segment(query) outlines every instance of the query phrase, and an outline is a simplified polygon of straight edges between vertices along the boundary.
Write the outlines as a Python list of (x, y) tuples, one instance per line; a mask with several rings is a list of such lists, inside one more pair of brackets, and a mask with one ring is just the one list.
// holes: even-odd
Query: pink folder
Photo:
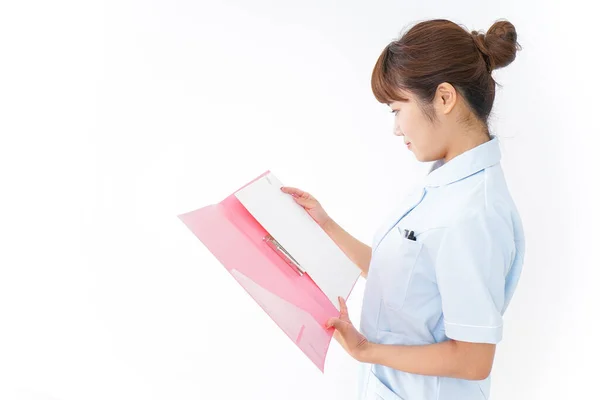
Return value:
[[(300, 273), (294, 260), (279, 247), (277, 243), (233, 194), (219, 203), (179, 215), (182, 221), (221, 263), (247, 292), (310, 360), (323, 372), (325, 360), (334, 329), (325, 327), (326, 321), (331, 317), (340, 315), (338, 309), (313, 281), (308, 273)], [(247, 186), (271, 172), (267, 171), (243, 187)]]

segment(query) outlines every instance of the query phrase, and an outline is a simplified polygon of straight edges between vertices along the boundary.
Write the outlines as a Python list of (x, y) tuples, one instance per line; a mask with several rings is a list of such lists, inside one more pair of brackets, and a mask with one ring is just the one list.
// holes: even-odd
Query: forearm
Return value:
[(324, 230), (345, 254), (349, 258), (360, 268), (362, 272), (361, 274), (366, 277), (369, 267), (372, 251), (371, 247), (363, 243), (348, 233), (339, 225), (335, 221), (331, 220), (323, 226)]
[(358, 359), (363, 362), (382, 365), (405, 372), (414, 374), (457, 378), (471, 380), (483, 380), (489, 375), (495, 349), (495, 345), (483, 344), (474, 344), (470, 343), (465, 346), (453, 340), (449, 340), (444, 342), (426, 345), (414, 346), (386, 345), (369, 343)]

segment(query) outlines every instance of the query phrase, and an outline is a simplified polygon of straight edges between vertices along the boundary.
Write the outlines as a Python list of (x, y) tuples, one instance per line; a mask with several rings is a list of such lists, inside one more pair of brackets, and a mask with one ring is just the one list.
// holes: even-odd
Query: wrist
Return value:
[(332, 218), (328, 217), (324, 222), (320, 224), (321, 228), (327, 233), (330, 234), (335, 224), (335, 222)]
[(374, 346), (374, 343), (367, 341), (359, 347), (356, 351), (354, 357), (357, 361), (364, 363), (372, 363)]

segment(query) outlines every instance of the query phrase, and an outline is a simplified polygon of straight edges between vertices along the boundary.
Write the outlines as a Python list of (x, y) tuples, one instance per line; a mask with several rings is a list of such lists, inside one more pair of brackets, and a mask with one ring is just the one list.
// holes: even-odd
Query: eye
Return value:
[(396, 114), (401, 110), (391, 110), (390, 112), (394, 114), (394, 115), (398, 115)]

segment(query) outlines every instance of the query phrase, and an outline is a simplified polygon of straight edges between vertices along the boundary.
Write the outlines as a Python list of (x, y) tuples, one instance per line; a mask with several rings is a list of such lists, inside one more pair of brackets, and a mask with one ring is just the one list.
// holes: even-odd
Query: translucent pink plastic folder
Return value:
[(279, 189), (283, 184), (268, 170), (219, 203), (180, 215), (179, 217), (257, 303), (322, 372), (334, 328), (326, 329), (325, 324), (330, 317), (339, 315), (338, 295), (347, 298), (360, 274), (358, 267), (351, 262), (312, 219), (309, 214), (288, 195)]

